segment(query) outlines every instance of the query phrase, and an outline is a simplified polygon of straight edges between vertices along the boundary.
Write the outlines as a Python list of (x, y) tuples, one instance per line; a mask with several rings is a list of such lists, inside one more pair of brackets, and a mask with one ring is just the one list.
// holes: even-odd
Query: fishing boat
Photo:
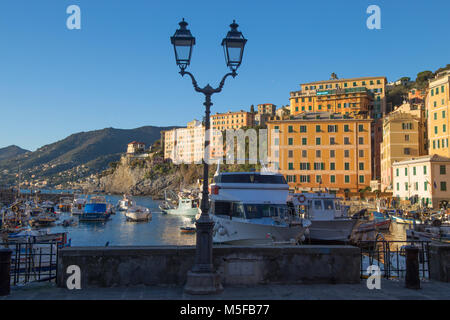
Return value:
[(103, 222), (109, 219), (110, 215), (107, 211), (107, 203), (105, 197), (101, 196), (92, 197), (89, 202), (85, 205), (84, 212), (79, 217), (79, 221), (86, 222)]
[(74, 215), (79, 215), (83, 214), (85, 205), (87, 204), (87, 197), (80, 195), (75, 195), (71, 208), (71, 214)]
[(54, 215), (49, 214), (45, 214), (43, 213), (36, 217), (32, 218), (29, 222), (30, 226), (35, 227), (47, 227), (53, 225), (57, 219)]
[(183, 234), (191, 234), (196, 233), (196, 229), (195, 227), (191, 227), (183, 226), (185, 227), (180, 227), (180, 232)]
[(117, 209), (120, 211), (127, 211), (129, 207), (131, 207), (133, 206), (133, 202), (131, 198), (132, 197), (125, 194), (124, 194), (122, 199), (118, 201), (117, 205)]
[(142, 221), (146, 221), (150, 220), (152, 216), (150, 210), (147, 208), (140, 206), (135, 205), (129, 208), (128, 209), (125, 215), (128, 221), (133, 221), (137, 222)]
[(420, 220), (412, 218), (409, 218), (397, 216), (392, 215), (394, 216), (391, 216), (392, 221), (401, 224), (410, 224), (408, 225), (416, 224), (420, 224), (424, 223)]
[(185, 216), (194, 216), (198, 214), (199, 200), (180, 196), (178, 203), (178, 204), (179, 205), (174, 208), (166, 209), (167, 214)]
[(72, 207), (73, 199), (69, 197), (62, 197), (60, 200), (60, 202), (57, 207), (60, 212), (70, 212)]
[[(209, 215), (214, 222), (213, 237), (213, 242), (235, 245), (260, 245), (289, 244), (296, 244), (304, 240), (304, 234), (311, 222), (297, 216), (287, 205), (287, 199), (289, 187), (283, 175), (277, 173), (255, 172), (216, 172), (213, 183), (210, 188), (210, 208)], [(197, 216), (199, 220), (202, 216)]]
[(340, 200), (333, 194), (318, 192), (316, 193), (307, 193), (293, 194), (289, 195), (288, 201), (292, 203), (297, 212), (305, 218), (310, 220), (312, 224), (309, 229), (309, 239), (312, 241), (323, 241), (344, 242), (349, 241), (354, 227), (357, 220), (349, 218), (347, 208), (341, 205)]

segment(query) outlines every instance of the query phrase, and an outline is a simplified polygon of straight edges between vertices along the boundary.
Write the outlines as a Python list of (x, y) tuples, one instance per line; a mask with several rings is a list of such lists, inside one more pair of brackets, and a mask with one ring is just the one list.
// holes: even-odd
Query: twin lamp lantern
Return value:
[[(223, 47), (227, 66), (231, 69), (232, 73), (235, 74), (242, 61), (244, 48), (247, 41), (241, 32), (237, 30), (238, 25), (233, 19), (233, 23), (230, 26), (231, 29), (223, 40), (221, 44)], [(193, 37), (190, 31), (187, 27), (188, 23), (183, 20), (179, 23), (180, 28), (176, 30), (175, 34), (171, 38), (171, 42), (174, 47), (176, 62), (180, 68), (182, 73), (189, 66), (191, 58), (193, 46), (195, 45), (195, 37)]]

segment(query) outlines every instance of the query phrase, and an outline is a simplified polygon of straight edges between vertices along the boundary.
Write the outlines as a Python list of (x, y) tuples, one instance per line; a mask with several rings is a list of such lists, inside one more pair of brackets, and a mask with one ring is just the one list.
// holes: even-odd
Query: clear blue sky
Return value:
[[(244, 58), (238, 77), (227, 82), (223, 92), (213, 97), (213, 112), (244, 108), (261, 103), (288, 104), (289, 91), (298, 90), (298, 85), (303, 82), (327, 79), (333, 71), (340, 77), (373, 76), (387, 75), (389, 82), (404, 76), (414, 77), (419, 71), (436, 69), (450, 63), (449, 18), (450, 0), (369, 0), (270, 1), (260, 0), (220, 1), (91, 0), (0, 0), (0, 147), (14, 144), (32, 150), (75, 133), (108, 127), (131, 128), (147, 125), (182, 125), (194, 118), (201, 119), (203, 115), (203, 97), (192, 89), (189, 79), (183, 79), (178, 73), (169, 39), (178, 26), (180, 19), (184, 17), (197, 41), (190, 69), (202, 86), (209, 82), (215, 86), (226, 71), (221, 42), (234, 18), (248, 41)], [(380, 5), (382, 15), (382, 30), (369, 30), (366, 26), (366, 8), (372, 4)], [(66, 8), (73, 4), (80, 5), (82, 16), (82, 30), (66, 29)]]

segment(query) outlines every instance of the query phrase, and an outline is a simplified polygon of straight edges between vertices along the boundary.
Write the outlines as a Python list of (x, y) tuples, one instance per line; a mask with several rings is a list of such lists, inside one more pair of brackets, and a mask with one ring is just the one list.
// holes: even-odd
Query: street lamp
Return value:
[(199, 87), (193, 75), (185, 70), (189, 66), (192, 54), (192, 50), (195, 43), (195, 39), (187, 27), (188, 23), (183, 20), (179, 24), (180, 27), (171, 38), (171, 42), (174, 48), (176, 62), (180, 69), (180, 73), (183, 77), (186, 74), (190, 76), (194, 88), (196, 92), (203, 93), (205, 97), (205, 135), (203, 165), (203, 185), (201, 205), (200, 204), (201, 214), (199, 218), (196, 222), (196, 252), (195, 263), (191, 271), (188, 272), (185, 292), (193, 294), (208, 294), (220, 292), (222, 288), (218, 274), (214, 272), (212, 260), (212, 236), (214, 223), (209, 216), (209, 194), (208, 189), (209, 155), (207, 152), (209, 144), (210, 114), (210, 109), (212, 105), (211, 96), (215, 93), (221, 92), (223, 87), (228, 76), (236, 77), (236, 72), (241, 64), (245, 45), (247, 41), (237, 29), (238, 25), (234, 20), (230, 27), (231, 29), (223, 40), (222, 45), (224, 49), (226, 63), (232, 72), (225, 74), (217, 88), (213, 88), (208, 84), (203, 88)]

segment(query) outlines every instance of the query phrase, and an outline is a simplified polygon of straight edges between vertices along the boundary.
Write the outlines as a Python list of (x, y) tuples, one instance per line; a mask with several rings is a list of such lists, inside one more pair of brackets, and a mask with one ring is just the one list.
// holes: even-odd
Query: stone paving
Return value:
[(142, 286), (118, 288), (93, 288), (77, 290), (70, 290), (63, 288), (57, 288), (55, 284), (45, 283), (34, 284), (23, 287), (12, 288), (10, 296), (0, 297), (0, 300), (218, 300), (323, 300), (337, 299), (350, 300), (429, 300), (450, 300), (450, 283), (436, 282), (422, 282), (420, 290), (407, 289), (402, 282), (391, 280), (382, 280), (380, 290), (368, 290), (365, 280), (358, 284), (347, 284), (331, 285), (327, 284), (307, 285), (273, 285), (249, 287), (225, 287), (223, 292), (217, 295), (195, 296), (184, 294), (182, 287), (150, 287)]

